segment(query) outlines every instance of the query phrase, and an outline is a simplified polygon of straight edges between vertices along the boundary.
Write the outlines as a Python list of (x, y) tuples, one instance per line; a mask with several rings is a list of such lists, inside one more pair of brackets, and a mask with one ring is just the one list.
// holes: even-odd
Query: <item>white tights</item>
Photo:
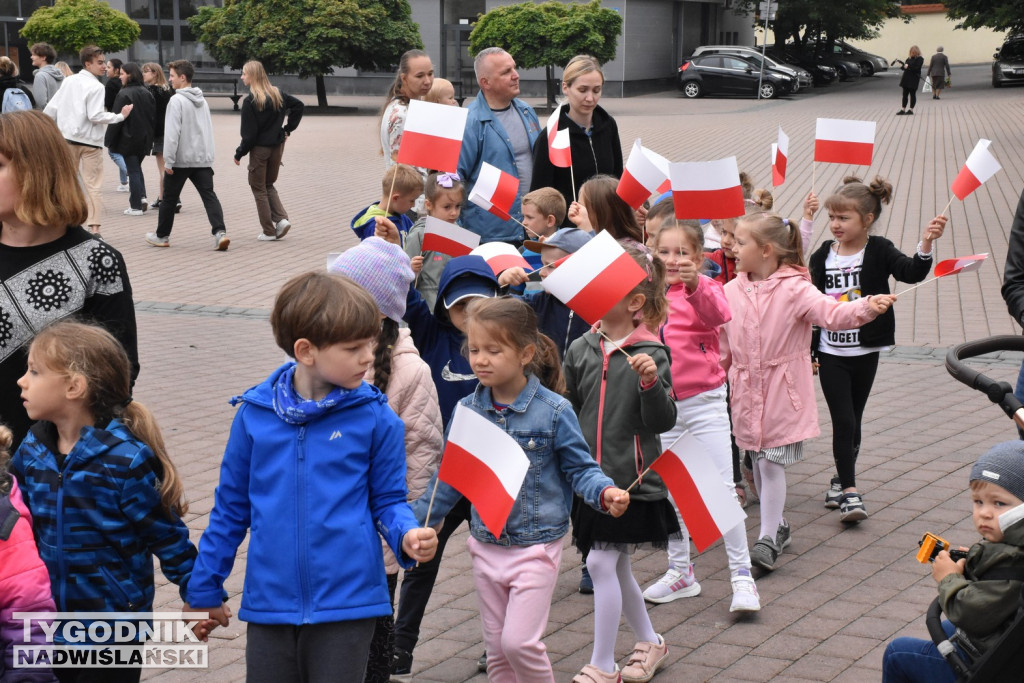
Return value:
[(767, 536), (774, 541), (776, 537), (777, 531), (783, 520), (783, 513), (787, 492), (784, 466), (762, 458), (757, 458), (754, 463), (753, 472), (755, 484), (760, 501), (761, 524), (758, 539)]
[(587, 560), (587, 567), (594, 584), (594, 645), (591, 664), (604, 672), (613, 672), (615, 667), (614, 651), (619, 625), (620, 616), (624, 614), (638, 641), (649, 642), (659, 642), (648, 614), (641, 590), (631, 571), (630, 559), (628, 555), (613, 549), (595, 549), (590, 550)]

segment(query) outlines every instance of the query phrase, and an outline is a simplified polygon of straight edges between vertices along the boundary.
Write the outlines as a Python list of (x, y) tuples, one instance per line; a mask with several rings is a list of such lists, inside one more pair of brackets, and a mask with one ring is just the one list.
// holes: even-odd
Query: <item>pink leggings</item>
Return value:
[(514, 683), (518, 681), (543, 683), (554, 682), (552, 667), (541, 638), (547, 625), (552, 596), (557, 579), (562, 551), (562, 540), (528, 546), (501, 546), (481, 542), (470, 536), (467, 546), (473, 561), (473, 575), (478, 598), (487, 655), (488, 679), (490, 683)]

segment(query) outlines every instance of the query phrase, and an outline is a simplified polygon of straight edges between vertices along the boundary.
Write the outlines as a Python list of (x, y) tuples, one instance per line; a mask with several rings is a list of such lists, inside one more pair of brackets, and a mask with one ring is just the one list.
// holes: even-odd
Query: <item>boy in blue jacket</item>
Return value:
[(232, 401), (240, 405), (227, 443), (210, 523), (202, 537), (187, 596), (191, 608), (208, 610), (223, 626), (228, 622), (220, 599), (238, 547), (250, 530), (245, 582), (239, 618), (248, 621), (246, 663), (248, 680), (362, 680), (376, 618), (392, 612), (378, 534), (387, 542), (404, 568), (432, 559), (437, 543), (435, 531), (419, 528), (406, 502), (404, 428), (380, 391), (362, 380), (372, 362), (380, 324), (377, 306), (369, 293), (348, 279), (325, 273), (309, 273), (294, 277), (280, 290), (270, 317), (276, 343), (294, 359), (273, 372), (268, 379)]
[(358, 212), (351, 222), (351, 227), (360, 240), (373, 236), (376, 228), (376, 217), (386, 218), (393, 222), (400, 232), (402, 241), (414, 224), (406, 214), (413, 209), (418, 199), (424, 192), (424, 178), (414, 167), (403, 164), (394, 164), (388, 168), (382, 179), (382, 195), (379, 202), (372, 204)]

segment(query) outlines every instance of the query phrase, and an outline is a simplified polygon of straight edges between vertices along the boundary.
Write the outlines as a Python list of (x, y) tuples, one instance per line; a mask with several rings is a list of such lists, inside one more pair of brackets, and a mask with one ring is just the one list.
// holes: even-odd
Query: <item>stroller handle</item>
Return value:
[(1013, 387), (1008, 383), (993, 380), (962, 362), (965, 359), (976, 357), (990, 352), (1006, 350), (1024, 352), (1024, 336), (1012, 335), (1000, 335), (963, 343), (950, 348), (946, 355), (945, 366), (948, 372), (956, 379), (962, 383), (985, 394), (994, 403), (998, 404), (1009, 417), (1015, 421), (1020, 428), (1024, 430), (1024, 408), (1013, 394)]
[(933, 642), (955, 673), (958, 681), (968, 677), (970, 669), (948, 638), (941, 624), (942, 608), (937, 597), (929, 607), (926, 614), (926, 627)]

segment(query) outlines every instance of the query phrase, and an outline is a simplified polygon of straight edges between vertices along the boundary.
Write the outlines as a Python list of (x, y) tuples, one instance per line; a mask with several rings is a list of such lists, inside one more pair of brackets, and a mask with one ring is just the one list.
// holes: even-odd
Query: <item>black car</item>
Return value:
[(678, 70), (680, 89), (687, 98), (695, 98), (707, 94), (739, 94), (757, 96), (760, 91), (760, 97), (766, 99), (794, 91), (797, 82), (790, 76), (771, 69), (765, 69), (762, 80), (760, 67), (752, 61), (743, 57), (734, 55), (709, 54), (692, 58), (681, 65)]
[(992, 66), (992, 87), (1001, 87), (1005, 84), (1018, 83), (1024, 83), (1024, 36), (1015, 36), (1007, 39), (994, 56), (995, 61)]
[(822, 86), (831, 84), (839, 78), (839, 72), (835, 67), (821, 62), (811, 54), (795, 49), (784, 49), (777, 46), (768, 46), (767, 53), (781, 61), (798, 65), (802, 68), (810, 72), (815, 86)]

